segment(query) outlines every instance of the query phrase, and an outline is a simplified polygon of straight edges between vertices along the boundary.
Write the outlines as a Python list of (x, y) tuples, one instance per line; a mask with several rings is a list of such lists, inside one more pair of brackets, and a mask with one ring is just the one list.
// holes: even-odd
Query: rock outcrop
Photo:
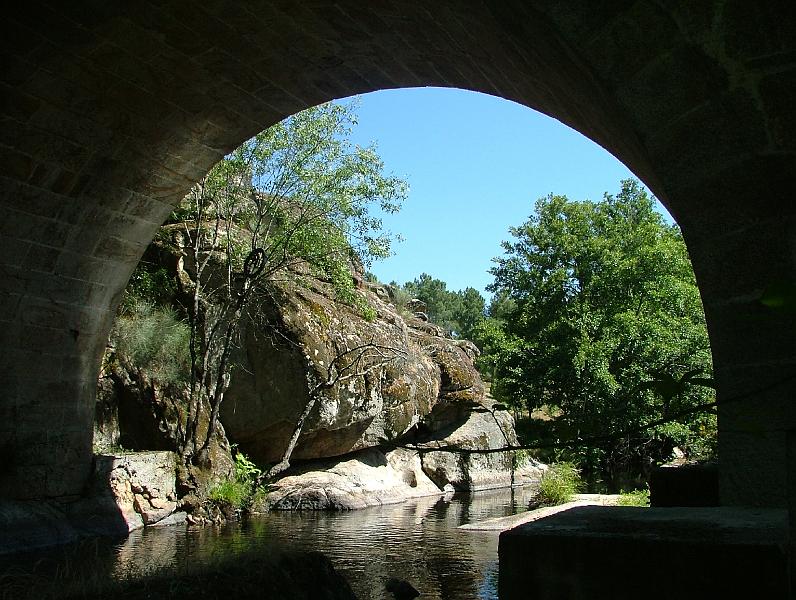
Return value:
[[(211, 468), (217, 479), (231, 475), (230, 441), (261, 467), (281, 461), (303, 413), (307, 412), (290, 459), (293, 468), (276, 485), (266, 503), (275, 508), (355, 508), (452, 490), (474, 490), (516, 484), (537, 474), (532, 468), (523, 475), (512, 468), (512, 453), (479, 454), (437, 451), (437, 446), (455, 446), (468, 450), (494, 449), (517, 442), (510, 413), (495, 408), (473, 363), (479, 351), (471, 342), (448, 338), (443, 329), (426, 320), (421, 302), (397, 307), (388, 287), (364, 282), (362, 271), (352, 268), (360, 302), (340, 302), (331, 283), (315, 278), (308, 270), (297, 267), (277, 282), (272, 282), (251, 301), (241, 327), (234, 372), (221, 409), (221, 427), (211, 446)], [(111, 347), (107, 353), (99, 389), (95, 440), (99, 446), (119, 444), (136, 449), (176, 449), (181, 406), (180, 390), (166, 390), (114, 355)], [(177, 282), (191, 277), (189, 264), (180, 258), (179, 231), (166, 227), (148, 252), (149, 261), (161, 264)], [(200, 496), (211, 480), (206, 470), (182, 474), (180, 494)]]
[[(272, 486), (259, 509), (276, 509), (349, 510), (371, 506), (401, 502), (408, 499), (457, 491), (475, 491), (537, 482), (545, 467), (532, 460), (517, 461), (512, 451), (484, 454), (432, 450), (440, 446), (454, 446), (467, 450), (483, 450), (517, 443), (511, 416), (504, 411), (490, 409), (488, 402), (485, 408), (471, 412), (463, 423), (446, 417), (447, 429), (436, 430), (437, 438), (430, 429), (425, 435), (417, 433), (416, 441), (386, 452), (377, 448), (358, 451), (334, 461), (314, 461), (299, 466)], [(443, 411), (432, 411), (431, 422)]]
[(118, 530), (128, 532), (146, 526), (156, 525), (174, 514), (178, 504), (176, 481), (177, 461), (173, 452), (158, 451), (154, 452), (132, 452), (96, 456), (90, 491), (87, 497), (75, 503), (69, 510), (76, 517), (80, 514), (105, 516), (96, 520), (100, 528), (96, 533), (102, 533), (111, 525)]
[(385, 453), (375, 447), (354, 453), (340, 462), (321, 462), (302, 466), (273, 485), (261, 506), (256, 506), (254, 510), (291, 510), (295, 509), (324, 510), (351, 510), (376, 505), (399, 503), (411, 498), (431, 496), (442, 492), (428, 477), (423, 470), (421, 459), (416, 451), (397, 449)]
[[(179, 446), (180, 429), (185, 419), (183, 412), (188, 402), (187, 390), (173, 386), (163, 387), (146, 376), (143, 372), (116, 355), (113, 348), (109, 347), (106, 352), (98, 384), (97, 404), (94, 431), (94, 443), (97, 465), (101, 465), (105, 455), (115, 455), (122, 449), (137, 451), (156, 451), (175, 452)], [(231, 448), (222, 425), (211, 438), (206, 463), (202, 465), (172, 465), (172, 473), (176, 468), (178, 491), (183, 494), (189, 492), (202, 494), (217, 481), (231, 476), (234, 472), (234, 462), (231, 455)], [(206, 408), (198, 423), (200, 439), (206, 434), (209, 418)]]
[(258, 463), (279, 461), (301, 413), (310, 401), (313, 388), (343, 371), (343, 379), (318, 393), (316, 405), (303, 428), (292, 458), (305, 459), (342, 455), (399, 438), (418, 426), (440, 403), (460, 403), (463, 409), (483, 402), (484, 387), (473, 363), (475, 346), (445, 337), (441, 329), (404, 313), (369, 288), (360, 291), (375, 312), (375, 318), (367, 318), (361, 309), (338, 302), (329, 284), (305, 277), (304, 284), (279, 284), (260, 305), (261, 322), (247, 321), (240, 361), (242, 366), (235, 374), (222, 409), (222, 419), (229, 436)]
[(185, 513), (177, 512), (177, 495), (175, 473), (176, 463), (174, 453), (161, 451), (96, 456), (94, 467), (87, 494), (70, 502), (42, 501), (29, 502), (0, 500), (0, 555), (78, 541), (81, 537), (101, 535), (123, 535), (145, 526), (157, 526), (185, 522)]
[[(506, 410), (495, 410), (491, 400), (485, 400), (483, 405), (473, 409), (464, 421), (447, 419), (448, 425), (433, 432), (433, 441), (422, 445), (433, 447), (437, 445), (461, 448), (464, 452), (430, 451), (423, 456), (424, 471), (439, 488), (449, 486), (458, 491), (474, 491), (522, 484), (538, 479), (540, 472), (532, 462), (517, 469), (515, 452), (484, 453), (465, 452), (469, 450), (483, 450), (518, 444), (512, 417)], [(431, 419), (436, 417), (432, 412)]]

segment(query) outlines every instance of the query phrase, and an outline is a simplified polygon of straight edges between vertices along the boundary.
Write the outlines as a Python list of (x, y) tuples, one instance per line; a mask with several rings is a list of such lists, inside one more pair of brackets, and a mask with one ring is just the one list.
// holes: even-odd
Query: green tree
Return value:
[(468, 287), (456, 293), (458, 299), (454, 311), (454, 318), (458, 327), (457, 332), (459, 337), (472, 340), (474, 336), (477, 325), (484, 320), (486, 311), (485, 300), (481, 294), (474, 288)]
[[(507, 334), (505, 322), (492, 317), (486, 317), (477, 323), (470, 338), (474, 342), (481, 352), (480, 356), (476, 359), (476, 367), (485, 379), (492, 382), (491, 393), (495, 398), (503, 399), (506, 395), (501, 393), (500, 386), (503, 379), (497, 377), (499, 371), (505, 380), (507, 374), (501, 367), (506, 356), (511, 355), (511, 344), (515, 342), (515, 338)], [(511, 402), (516, 409), (517, 402)]]
[[(255, 311), (258, 304), (251, 299), (269, 291), (269, 282), (283, 278), (297, 279), (305, 271), (332, 282), (341, 299), (369, 310), (355, 289), (350, 266), (360, 261), (366, 268), (373, 259), (388, 256), (393, 236), (383, 230), (382, 221), (371, 213), (374, 206), (386, 212), (396, 212), (405, 198), (408, 187), (403, 180), (386, 174), (375, 147), (353, 146), (348, 138), (356, 121), (353, 105), (328, 104), (305, 110), (260, 133), (229, 154), (195, 185), (171, 219), (182, 230), (181, 246), (186, 259), (180, 280), (184, 293), (191, 298), (186, 308), (191, 329), (191, 396), (184, 436), (184, 454), (188, 460), (202, 456), (217, 425), (220, 407), (232, 373), (231, 350), (235, 344), (242, 317)], [(210, 423), (203, 440), (198, 438), (200, 413), (210, 411)]]
[(402, 288), (409, 297), (418, 299), (426, 303), (429, 320), (445, 329), (449, 334), (461, 338), (469, 339), (473, 334), (475, 327), (485, 316), (485, 301), (482, 295), (475, 289), (471, 287), (458, 291), (447, 290), (447, 283), (426, 273), (422, 273), (419, 277), (410, 282), (406, 282)]
[[(523, 224), (510, 230), (514, 240), (503, 244), (505, 255), (495, 259), (492, 288), (507, 314), (502, 315), (500, 335), (489, 330), (494, 347), (488, 360), (494, 369), (498, 393), (504, 401), (524, 404), (530, 410), (546, 405), (560, 411), (559, 421), (574, 439), (610, 435), (678, 412), (711, 399), (711, 358), (703, 311), (692, 268), (678, 227), (667, 225), (654, 209), (653, 201), (636, 181), (625, 180), (617, 196), (606, 195), (600, 203), (576, 202), (554, 194), (537, 201), (535, 213)], [(694, 444), (706, 417), (682, 420), (615, 443), (604, 443), (590, 459), (616, 469), (633, 458), (666, 452), (666, 446)]]
[(426, 304), (429, 320), (445, 329), (450, 333), (458, 330), (458, 325), (455, 320), (458, 299), (455, 294), (449, 291), (445, 282), (426, 273), (422, 273), (419, 277), (404, 284), (403, 289), (412, 298), (418, 299)]
[(516, 308), (516, 303), (511, 297), (507, 291), (503, 290), (497, 290), (492, 297), (487, 312), (488, 317), (498, 320), (503, 323), (510, 318)]

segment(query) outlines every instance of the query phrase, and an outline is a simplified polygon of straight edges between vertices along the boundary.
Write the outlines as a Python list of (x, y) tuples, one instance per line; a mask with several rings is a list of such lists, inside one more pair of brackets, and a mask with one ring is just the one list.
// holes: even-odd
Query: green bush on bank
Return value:
[(222, 481), (209, 490), (208, 495), (209, 499), (217, 503), (227, 503), (237, 510), (243, 510), (250, 506), (253, 499), (261, 488), (255, 485), (257, 478), (263, 473), (258, 467), (242, 453), (238, 451), (235, 455), (235, 473), (232, 478)]
[(619, 499), (617, 501), (617, 506), (629, 506), (648, 507), (650, 504), (650, 492), (648, 487), (647, 489), (634, 490), (626, 492), (621, 492)]
[(540, 479), (540, 488), (536, 500), (539, 506), (554, 506), (570, 502), (580, 490), (582, 485), (579, 471), (573, 463), (561, 462), (549, 466)]

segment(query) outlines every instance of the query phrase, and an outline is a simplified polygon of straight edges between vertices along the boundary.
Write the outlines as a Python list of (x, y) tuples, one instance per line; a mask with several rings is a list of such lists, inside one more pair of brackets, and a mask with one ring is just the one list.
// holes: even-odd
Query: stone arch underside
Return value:
[(31, 0), (3, 21), (2, 37), (0, 157), (3, 217), (0, 229), (0, 498), (72, 497), (80, 493), (90, 469), (94, 394), (100, 358), (118, 298), (141, 254), (175, 203), (226, 152), (280, 118), (323, 101), (378, 89), (429, 85), (461, 87), (515, 100), (557, 118), (604, 146), (634, 170), (662, 199), (683, 228), (703, 296), (711, 337), (720, 399), (745, 398), (720, 408), (720, 443), (723, 503), (781, 506), (787, 504), (788, 448), (795, 425), (796, 313), (765, 308), (758, 297), (770, 285), (796, 281), (795, 128), (792, 107), (796, 85), (796, 28), (787, 2), (750, 3), (743, 0), (662, 3), (646, 0), (607, 3), (508, 0), (451, 2), (326, 0), (234, 3), (175, 0), (128, 3), (47, 3)]

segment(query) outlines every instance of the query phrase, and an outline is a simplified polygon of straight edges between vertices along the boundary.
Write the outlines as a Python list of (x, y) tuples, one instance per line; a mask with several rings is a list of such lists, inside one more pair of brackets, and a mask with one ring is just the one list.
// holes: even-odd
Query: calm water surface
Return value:
[(426, 498), (395, 505), (376, 507), (345, 513), (308, 512), (277, 512), (221, 527), (191, 528), (180, 526), (142, 530), (115, 544), (97, 546), (93, 556), (85, 559), (94, 561), (112, 577), (212, 562), (214, 557), (253, 551), (265, 553), (288, 549), (321, 551), (351, 583), (360, 600), (391, 598), (383, 586), (390, 577), (405, 579), (421, 592), (421, 599), (454, 600), (497, 599), (498, 533), (460, 530), (459, 525), (525, 511), (533, 491), (532, 487), (486, 491), (473, 494)]

